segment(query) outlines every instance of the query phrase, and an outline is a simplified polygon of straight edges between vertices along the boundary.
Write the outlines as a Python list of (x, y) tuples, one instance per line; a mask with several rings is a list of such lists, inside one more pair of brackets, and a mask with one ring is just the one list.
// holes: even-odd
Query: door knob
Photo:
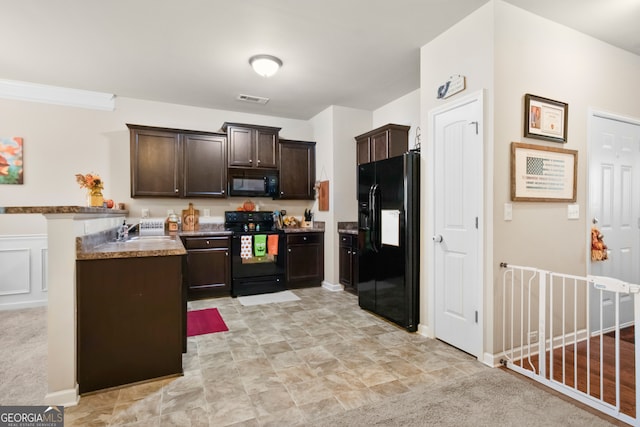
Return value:
[(433, 241), (437, 243), (440, 243), (444, 241), (443, 236), (438, 234), (438, 235), (433, 236)]

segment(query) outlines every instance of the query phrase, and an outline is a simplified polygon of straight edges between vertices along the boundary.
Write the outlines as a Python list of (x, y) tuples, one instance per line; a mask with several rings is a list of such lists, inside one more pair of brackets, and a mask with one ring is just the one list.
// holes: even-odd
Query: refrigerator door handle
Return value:
[(375, 253), (374, 235), (373, 237), (374, 231), (374, 206), (373, 193), (374, 185), (371, 185), (368, 195), (368, 208), (369, 206), (368, 213), (368, 227), (369, 231), (368, 236), (369, 244)]
[(379, 252), (381, 247), (380, 243), (380, 219), (379, 188), (378, 184), (374, 184), (371, 188), (371, 215), (372, 219), (371, 228), (371, 245), (374, 252)]

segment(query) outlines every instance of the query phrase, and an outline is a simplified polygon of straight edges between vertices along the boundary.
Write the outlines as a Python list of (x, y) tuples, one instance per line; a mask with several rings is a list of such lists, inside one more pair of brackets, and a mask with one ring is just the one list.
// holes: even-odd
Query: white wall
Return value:
[[(485, 350), (491, 352), (499, 351), (501, 328), (501, 273), (498, 262), (526, 265), (566, 273), (584, 275), (587, 270), (587, 226), (586, 209), (588, 189), (587, 176), (588, 108), (593, 108), (640, 119), (640, 105), (635, 101), (640, 90), (637, 78), (640, 73), (640, 57), (622, 50), (498, 0), (493, 0), (451, 28), (421, 49), (421, 113), (424, 133), (428, 131), (425, 120), (429, 110), (448, 101), (435, 100), (436, 89), (452, 74), (466, 75), (467, 89), (455, 98), (477, 90), (485, 90), (484, 138), (485, 220), (484, 226), (485, 250), (484, 276)], [(523, 138), (523, 99), (526, 92), (569, 103), (568, 142), (563, 147), (578, 150), (577, 200), (580, 207), (580, 220), (567, 220), (567, 203), (536, 203), (513, 202), (513, 221), (504, 221), (502, 215), (504, 203), (510, 203), (510, 143), (514, 141), (553, 146), (560, 144)], [(431, 233), (428, 216), (423, 222), (423, 263), (422, 284), (429, 290), (429, 276), (432, 245), (428, 237)], [(429, 201), (428, 174), (423, 174), (423, 188)], [(423, 299), (421, 306), (421, 323), (425, 321), (424, 314), (429, 302)], [(422, 161), (428, 169), (430, 158)]]
[[(433, 242), (431, 238), (433, 234), (433, 202), (431, 198), (433, 193), (433, 151), (431, 131), (431, 125), (428, 121), (429, 111), (472, 93), (484, 90), (484, 120), (483, 127), (485, 200), (491, 200), (493, 176), (492, 164), (493, 117), (492, 113), (494, 80), (493, 73), (493, 4), (490, 2), (449, 29), (421, 49), (421, 94), (420, 98), (422, 139), (421, 185), (422, 197), (421, 231), (422, 235), (420, 282), (421, 280), (420, 327), (426, 334), (433, 334), (433, 302), (430, 298), (433, 291)], [(485, 224), (483, 224), (485, 248), (484, 281), (491, 281), (492, 262), (490, 256), (492, 252), (491, 220), (492, 216), (491, 204), (485, 202), (484, 210)], [(449, 98), (443, 100), (436, 97), (438, 87), (455, 74), (466, 76), (466, 90)], [(491, 294), (484, 293), (484, 313), (492, 313)], [(491, 338), (485, 336), (485, 346), (489, 345)]]
[[(141, 208), (150, 208), (152, 216), (166, 216), (166, 209), (185, 209), (191, 200), (197, 209), (210, 208), (213, 214), (221, 214), (224, 210), (236, 208), (244, 200), (236, 198), (222, 200), (200, 199), (131, 199), (130, 194), (129, 134), (127, 123), (217, 132), (225, 121), (256, 124), (281, 127), (281, 137), (290, 139), (313, 140), (313, 130), (309, 121), (298, 120), (192, 107), (124, 98), (116, 98), (116, 109), (112, 112), (0, 99), (0, 126), (4, 136), (20, 136), (24, 138), (24, 185), (3, 185), (0, 189), (0, 206), (63, 205), (85, 205), (87, 193), (76, 184), (74, 173), (99, 173), (105, 182), (104, 196), (126, 204), (132, 218), (139, 217)], [(1, 215), (0, 220), (0, 235), (46, 233), (46, 224), (40, 215)], [(275, 201), (266, 198), (258, 200), (263, 209), (286, 207), (292, 214), (299, 216), (311, 202), (293, 201)]]
[(317, 200), (313, 207), (314, 219), (325, 222), (325, 282), (329, 285), (339, 285), (338, 244), (337, 223), (341, 221), (357, 221), (356, 170), (357, 170), (355, 136), (368, 130), (371, 125), (371, 112), (362, 110), (336, 106), (331, 106), (311, 119), (311, 123), (314, 130), (314, 138), (317, 144), (316, 157), (316, 179), (320, 181), (329, 180), (329, 211), (318, 211)]
[[(415, 147), (417, 128), (421, 126), (420, 119), (420, 98), (421, 90), (417, 89), (373, 111), (372, 118), (372, 129), (391, 123), (410, 126), (408, 137), (408, 146), (410, 150)], [(420, 138), (421, 143), (424, 144), (425, 136), (421, 131)], [(366, 130), (360, 133), (368, 131)]]
[[(577, 275), (587, 274), (588, 220), (587, 215), (588, 192), (588, 110), (593, 108), (640, 120), (640, 86), (637, 79), (640, 74), (640, 57), (500, 1), (495, 1), (496, 36), (495, 41), (496, 86), (495, 97), (495, 179), (493, 207), (497, 213), (494, 219), (495, 238), (494, 257), (496, 263), (503, 261)], [(513, 141), (568, 148), (578, 150), (577, 202), (580, 208), (580, 220), (567, 220), (567, 203), (513, 203), (513, 221), (505, 222), (499, 213), (510, 197), (509, 143)], [(568, 142), (562, 145), (523, 137), (523, 99), (525, 92), (569, 103)], [(502, 297), (499, 293), (500, 275), (495, 271), (496, 301)], [(495, 314), (495, 333), (500, 331), (500, 318), (498, 310)]]

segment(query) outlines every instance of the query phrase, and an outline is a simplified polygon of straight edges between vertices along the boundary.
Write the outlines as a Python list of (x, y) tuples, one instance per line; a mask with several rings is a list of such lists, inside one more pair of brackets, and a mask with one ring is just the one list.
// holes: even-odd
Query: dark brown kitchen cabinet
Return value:
[(399, 156), (408, 151), (408, 133), (410, 126), (394, 124), (389, 124), (355, 137), (357, 149), (357, 160), (358, 164), (367, 163), (385, 159), (392, 157)]
[(154, 197), (180, 197), (180, 179), (182, 172), (180, 134), (173, 131), (128, 125), (130, 132), (131, 186), (131, 197), (149, 196)]
[(231, 287), (230, 270), (230, 236), (209, 236), (187, 237), (182, 236), (183, 242), (187, 250), (186, 277), (189, 300), (209, 297), (224, 296), (229, 296)]
[(296, 232), (296, 233), (286, 233), (286, 280), (288, 288), (296, 288), (320, 286), (324, 276), (324, 233), (320, 232)]
[(182, 278), (183, 256), (140, 257), (76, 261), (77, 335), (77, 375), (80, 394), (93, 391), (182, 373), (182, 355), (186, 342), (186, 325), (185, 321), (186, 305)]
[(227, 145), (226, 136), (220, 135), (187, 134), (182, 136), (184, 164), (183, 185), (183, 197), (202, 197), (223, 198), (227, 197), (227, 180), (226, 151)]
[(225, 122), (222, 126), (222, 131), (226, 132), (228, 140), (228, 167), (258, 168), (277, 169), (278, 166), (279, 132), (281, 128), (246, 124), (232, 123)]
[(315, 182), (315, 142), (295, 141), (281, 139), (279, 152), (280, 178), (279, 188), (280, 192), (279, 199), (294, 199), (313, 200), (315, 196), (314, 188)]
[(357, 235), (345, 233), (339, 233), (339, 281), (347, 291), (358, 294), (357, 293), (358, 254), (357, 251)]
[(222, 134), (126, 124), (130, 130), (131, 184), (131, 197), (226, 197), (227, 174), (226, 159), (226, 135)]

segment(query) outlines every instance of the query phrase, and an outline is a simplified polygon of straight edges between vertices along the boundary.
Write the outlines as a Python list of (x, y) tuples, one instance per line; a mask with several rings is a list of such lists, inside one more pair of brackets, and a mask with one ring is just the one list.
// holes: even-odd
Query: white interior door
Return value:
[(481, 357), (483, 332), (482, 319), (482, 277), (480, 249), (482, 196), (483, 192), (482, 179), (482, 99), (479, 95), (433, 114), (434, 172), (434, 238), (434, 300), (435, 310), (434, 329), (436, 337), (477, 357)]
[[(591, 117), (590, 160), (589, 168), (590, 218), (604, 236), (604, 241), (608, 248), (609, 258), (604, 261), (590, 261), (590, 274), (613, 277), (631, 283), (640, 283), (640, 193), (640, 124), (595, 114)], [(614, 323), (614, 295), (608, 292), (604, 294), (603, 315), (604, 328), (611, 328)], [(592, 289), (590, 311), (592, 330), (598, 330), (600, 326), (600, 304), (599, 291)], [(633, 318), (632, 300), (630, 296), (620, 296), (621, 323), (630, 322)]]

